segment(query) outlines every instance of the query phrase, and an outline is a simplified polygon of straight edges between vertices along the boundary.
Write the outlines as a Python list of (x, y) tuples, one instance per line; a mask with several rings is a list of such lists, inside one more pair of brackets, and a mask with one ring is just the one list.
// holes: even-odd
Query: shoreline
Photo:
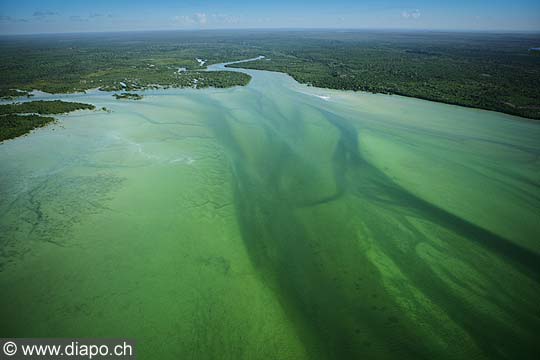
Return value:
[[(351, 90), (317, 87), (300, 82), (291, 75), (285, 72), (268, 70), (264, 70), (236, 67), (229, 67), (229, 65), (240, 64), (265, 59), (265, 56), (261, 55), (257, 57), (229, 62), (210, 64), (202, 71), (207, 72), (221, 71), (242, 73), (250, 76), (249, 82), (245, 85), (237, 85), (223, 88), (208, 86), (204, 87), (184, 86), (174, 86), (155, 84), (145, 89), (135, 90), (146, 95), (161, 95), (174, 89), (182, 91), (217, 90), (227, 90), (235, 88), (241, 88), (250, 84), (254, 77), (249, 73), (253, 71), (281, 74), (291, 79), (298, 85), (303, 87), (307, 90), (317, 90), (336, 92), (340, 94), (362, 94), (380, 96), (394, 96), (439, 104), (495, 113), (504, 115), (508, 117), (508, 121), (515, 121), (538, 124), (539, 119), (521, 116), (513, 113), (498, 111), (490, 109), (451, 102), (439, 101), (421, 97), (397, 93), (372, 92), (361, 90)], [(102, 90), (98, 87), (85, 90), (66, 93), (49, 93), (36, 89), (29, 92), (30, 96), (21, 96), (20, 98), (8, 100), (4, 99), (0, 99), (0, 105), (38, 101), (52, 101), (56, 100), (67, 101), (72, 101), (71, 97), (75, 97), (74, 101), (80, 101), (86, 95), (102, 95), (107, 96), (114, 95), (117, 91)], [(298, 91), (306, 95), (316, 97), (323, 101), (331, 101), (333, 97), (326, 94), (319, 94), (308, 92)], [(8, 140), (12, 140), (29, 134), (38, 128), (34, 128), (29, 132), (17, 137), (6, 139), (0, 142), (1, 144)], [(46, 127), (52, 123), (41, 126)]]
[(429, 97), (409, 95), (404, 93), (396, 92), (379, 92), (363, 90), (341, 89), (326, 87), (314, 86), (307, 83), (304, 83), (295, 78), (292, 74), (286, 72), (274, 70), (268, 70), (234, 67), (230, 67), (227, 65), (232, 65), (238, 63), (242, 63), (260, 60), (259, 57), (251, 60), (247, 60), (239, 62), (225, 63), (225, 67), (232, 69), (241, 69), (248, 70), (265, 71), (284, 74), (288, 75), (298, 83), (312, 88), (328, 90), (361, 93), (365, 93), (379, 95), (400, 96), (408, 98), (416, 99), (438, 103), (456, 106), (499, 113), (534, 121), (540, 121), (540, 117), (536, 118), (523, 116), (515, 112), (503, 111), (495, 110), (490, 108), (471, 105), (469, 104), (463, 104), (458, 102), (446, 101), (429, 98)]
[[(368, 94), (398, 96), (449, 105), (504, 114), (518, 118), (534, 121), (540, 121), (540, 118), (524, 116), (517, 112), (496, 110), (491, 108), (462, 103), (454, 101), (447, 101), (430, 98), (429, 96), (415, 95), (411, 95), (399, 92), (382, 92), (362, 90), (342, 89), (327, 87), (314, 86), (300, 81), (290, 74), (286, 72), (274, 70), (265, 70), (237, 67), (231, 67), (230, 65), (252, 62), (266, 59), (266, 56), (261, 55), (257, 57), (229, 62), (210, 64), (206, 64), (206, 69), (196, 70), (198, 72), (213, 72), (218, 71), (237, 72), (249, 75), (251, 78), (251, 75), (241, 70), (253, 71), (264, 71), (284, 74), (292, 78), (298, 83), (307, 87), (316, 89)], [(117, 90), (102, 90), (98, 87), (83, 90), (63, 93), (48, 93), (36, 88), (27, 92), (29, 95), (22, 95), (19, 97), (7, 99), (0, 99), (0, 104), (8, 104), (16, 102), (25, 102), (40, 99), (44, 99), (39, 95), (44, 95), (46, 98), (63, 97), (67, 95), (78, 95), (97, 92), (109, 93), (113, 93)], [(244, 85), (235, 85), (224, 88), (220, 87), (206, 86), (200, 87), (198, 83), (194, 86), (181, 86), (157, 84), (152, 84), (146, 87), (132, 90), (144, 92), (154, 90), (183, 89), (194, 89), (198, 90), (205, 89), (226, 89), (230, 88), (247, 86), (251, 83), (251, 79)]]

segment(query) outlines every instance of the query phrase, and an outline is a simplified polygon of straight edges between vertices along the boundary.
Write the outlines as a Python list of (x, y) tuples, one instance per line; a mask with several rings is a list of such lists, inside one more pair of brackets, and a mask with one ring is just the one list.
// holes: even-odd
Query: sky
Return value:
[(148, 1), (126, 0), (18, 0), (14, 1), (0, 0), (0, 34), (21, 34), (44, 33), (158, 30), (193, 29), (307, 28), (410, 29), (497, 31), (540, 31), (540, 0), (393, 0), (200, 0), (156, 0)]

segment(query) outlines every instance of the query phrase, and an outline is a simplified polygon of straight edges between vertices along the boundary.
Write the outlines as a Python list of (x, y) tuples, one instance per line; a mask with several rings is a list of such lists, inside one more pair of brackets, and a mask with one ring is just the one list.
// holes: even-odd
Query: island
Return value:
[(41, 101), (31, 101), (27, 102), (6, 104), (0, 105), (0, 141), (14, 138), (25, 134), (36, 128), (44, 126), (55, 121), (54, 117), (40, 115), (62, 114), (69, 113), (78, 110), (94, 110), (96, 106), (89, 104), (74, 102), (69, 102), (57, 100), (51, 101)]
[(113, 95), (116, 99), (121, 100), (121, 99), (132, 100), (140, 100), (144, 97), (142, 95), (135, 93), (131, 93), (126, 92), (119, 94), (115, 94)]

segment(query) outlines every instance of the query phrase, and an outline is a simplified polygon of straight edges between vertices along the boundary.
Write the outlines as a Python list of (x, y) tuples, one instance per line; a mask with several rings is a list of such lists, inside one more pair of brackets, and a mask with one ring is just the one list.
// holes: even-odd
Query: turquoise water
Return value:
[(540, 125), (535, 122), (502, 114), (393, 96), (325, 90), (302, 86), (284, 74), (246, 70), (254, 78), (248, 86), (229, 89), (176, 89), (147, 91), (142, 101), (118, 101), (102, 91), (62, 96), (42, 94), (35, 98), (74, 100), (107, 107), (112, 112), (82, 111), (60, 117), (59, 123), (0, 145), (0, 292), (1, 337), (135, 337), (142, 358), (224, 359), (481, 358), (533, 358), (538, 352), (540, 273)]

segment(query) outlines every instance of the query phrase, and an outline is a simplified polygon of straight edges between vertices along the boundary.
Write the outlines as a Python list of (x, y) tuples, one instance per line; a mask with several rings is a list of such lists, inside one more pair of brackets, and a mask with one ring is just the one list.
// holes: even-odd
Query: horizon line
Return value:
[(251, 28), (207, 28), (203, 29), (199, 28), (167, 29), (122, 30), (88, 31), (48, 32), (9, 33), (5, 34), (0, 33), (0, 37), (19, 36), (44, 35), (65, 35), (90, 34), (137, 33), (160, 32), (194, 32), (217, 31), (309, 31), (382, 31), (405, 32), (435, 32), (442, 33), (446, 32), (461, 33), (489, 33), (512, 34), (540, 34), (540, 29), (535, 30), (525, 29), (458, 29), (450, 28), (446, 29), (438, 28), (379, 28), (375, 27), (371, 28), (329, 27), (289, 27)]

